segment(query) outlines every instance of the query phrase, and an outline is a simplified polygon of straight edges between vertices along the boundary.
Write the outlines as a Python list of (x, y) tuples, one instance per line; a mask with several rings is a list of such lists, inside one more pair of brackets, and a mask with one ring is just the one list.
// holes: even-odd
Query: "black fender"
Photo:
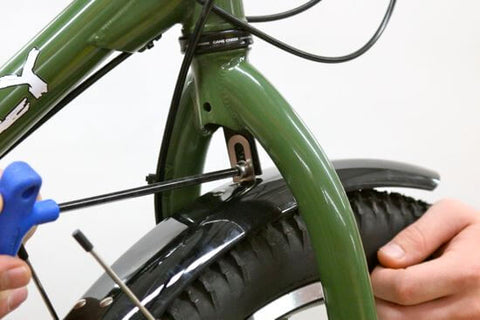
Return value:
[[(249, 234), (291, 212), (297, 208), (296, 202), (279, 173), (272, 170), (267, 172), (250, 185), (232, 184), (220, 188), (204, 195), (172, 217), (164, 220), (155, 227), (116, 261), (112, 267), (151, 312), (158, 315), (163, 313), (167, 307), (205, 267)], [(397, 162), (376, 160), (358, 160), (333, 161), (334, 166), (346, 191), (380, 187), (407, 187), (428, 190), (432, 190), (439, 184), (439, 175), (432, 171), (418, 167)], [(93, 285), (64, 319), (70, 320), (79, 319), (85, 320), (106, 319), (142, 319), (136, 308), (105, 273)]]

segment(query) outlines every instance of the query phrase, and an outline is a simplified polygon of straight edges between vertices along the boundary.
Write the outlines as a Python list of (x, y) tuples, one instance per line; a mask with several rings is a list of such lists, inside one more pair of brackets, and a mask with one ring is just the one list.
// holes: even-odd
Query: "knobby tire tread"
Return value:
[[(172, 320), (204, 320), (208, 319), (243, 320), (269, 302), (286, 293), (299, 287), (319, 280), (314, 256), (305, 223), (297, 211), (271, 223), (258, 232), (249, 236), (214, 262), (173, 301), (162, 318)], [(379, 248), (405, 227), (421, 217), (428, 207), (427, 203), (394, 193), (381, 192), (372, 190), (361, 190), (348, 193), (349, 200), (355, 215), (365, 249), (370, 271), (377, 264), (376, 253)]]

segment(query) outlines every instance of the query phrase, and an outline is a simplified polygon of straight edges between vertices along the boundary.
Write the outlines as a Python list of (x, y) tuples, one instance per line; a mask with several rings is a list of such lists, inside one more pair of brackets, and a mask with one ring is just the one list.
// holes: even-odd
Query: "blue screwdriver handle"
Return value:
[(3, 198), (3, 209), (0, 213), (0, 254), (15, 256), (17, 253), (24, 237), (32, 227), (36, 225), (53, 221), (58, 218), (60, 212), (59, 207), (55, 201), (51, 200), (36, 201), (42, 182), (41, 178), (26, 162), (14, 162), (5, 169), (0, 179), (0, 193)]

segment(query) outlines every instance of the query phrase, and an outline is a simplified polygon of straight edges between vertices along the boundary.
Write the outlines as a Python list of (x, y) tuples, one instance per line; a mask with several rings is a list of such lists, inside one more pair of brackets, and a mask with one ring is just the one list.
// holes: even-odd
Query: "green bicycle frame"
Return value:
[[(330, 163), (313, 136), (288, 104), (275, 89), (247, 60), (247, 48), (200, 55), (193, 60), (192, 73), (186, 84), (167, 157), (166, 179), (201, 173), (213, 127), (221, 126), (236, 130), (248, 130), (262, 145), (276, 164), (298, 202), (300, 212), (306, 222), (315, 251), (324, 291), (329, 319), (376, 319), (374, 301), (360, 237), (345, 193)], [(76, 0), (14, 57), (0, 69), (0, 155), (4, 155), (16, 142), (103, 61), (116, 51), (135, 52), (175, 24), (182, 24), (187, 34), (192, 30), (201, 8), (194, 0)], [(163, 212), (167, 216), (199, 196), (198, 187), (165, 194)], [(218, 0), (216, 4), (237, 17), (244, 19), (243, 5), (237, 0)], [(232, 29), (231, 25), (212, 14), (205, 27), (206, 31)], [(208, 102), (212, 109), (204, 110), (203, 104)]]

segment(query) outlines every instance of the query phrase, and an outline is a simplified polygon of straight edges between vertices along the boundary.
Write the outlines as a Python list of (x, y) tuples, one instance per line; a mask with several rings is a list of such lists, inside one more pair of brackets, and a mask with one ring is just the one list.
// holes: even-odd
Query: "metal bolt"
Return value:
[(103, 299), (100, 303), (100, 307), (104, 308), (105, 307), (109, 306), (113, 302), (113, 298), (111, 297), (107, 297)]
[(79, 309), (85, 306), (86, 304), (86, 299), (82, 299), (80, 300), (74, 305), (73, 309)]

